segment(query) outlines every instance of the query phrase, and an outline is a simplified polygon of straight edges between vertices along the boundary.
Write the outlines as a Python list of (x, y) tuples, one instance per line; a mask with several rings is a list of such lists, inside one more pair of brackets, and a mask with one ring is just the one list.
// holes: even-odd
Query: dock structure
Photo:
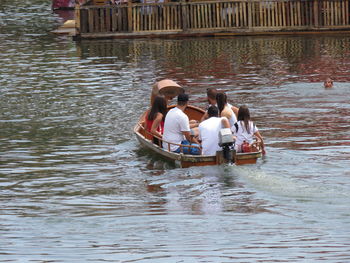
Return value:
[(141, 3), (130, 0), (115, 1), (93, 0), (81, 5), (76, 5), (76, 39), (155, 37), (241, 35), (310, 33), (319, 32), (350, 32), (349, 4), (350, 0), (223, 0), (213, 1), (199, 0), (170, 2), (166, 1), (159, 2), (155, 0)]

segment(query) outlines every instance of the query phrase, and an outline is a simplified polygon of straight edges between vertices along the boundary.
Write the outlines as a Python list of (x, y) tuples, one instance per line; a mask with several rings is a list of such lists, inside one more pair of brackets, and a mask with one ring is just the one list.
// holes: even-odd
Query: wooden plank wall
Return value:
[(321, 25), (323, 26), (332, 27), (340, 25), (348, 25), (349, 23), (349, 1), (335, 0), (331, 1), (321, 1), (320, 4), (321, 15), (320, 13), (321, 21)]
[(81, 33), (103, 33), (124, 32), (128, 32), (128, 25), (127, 6), (121, 6), (110, 5), (106, 6), (102, 6), (80, 7), (80, 27)]
[(149, 4), (134, 4), (132, 10), (132, 27), (134, 32), (143, 31), (157, 31), (182, 30), (182, 15), (181, 6), (177, 3), (163, 3), (161, 4), (151, 3)]
[(237, 29), (249, 31), (265, 30), (296, 30), (312, 28), (333, 28), (349, 26), (349, 0), (249, 0), (221, 0), (217, 1), (187, 2), (175, 2), (153, 3), (133, 4), (105, 5), (83, 6), (79, 7), (80, 13), (80, 33), (87, 33), (143, 32), (152, 31), (186, 31), (201, 32), (217, 30), (233, 30)]

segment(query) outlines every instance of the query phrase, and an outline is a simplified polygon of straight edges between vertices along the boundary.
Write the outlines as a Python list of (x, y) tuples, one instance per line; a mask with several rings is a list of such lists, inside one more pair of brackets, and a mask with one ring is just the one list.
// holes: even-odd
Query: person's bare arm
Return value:
[(151, 129), (151, 133), (154, 135), (158, 136), (158, 137), (162, 138), (162, 134), (159, 132), (157, 130), (162, 120), (163, 116), (161, 113), (158, 113), (156, 117), (153, 122)]
[(262, 154), (265, 155), (266, 153), (264, 143), (263, 137), (261, 135), (259, 131), (258, 131), (253, 134), (260, 140), (262, 149)]
[(236, 119), (238, 117), (238, 113), (239, 109), (237, 107), (233, 106), (231, 108), (235, 115), (236, 115)]
[(190, 120), (189, 125), (190, 123), (190, 127), (191, 129), (194, 128), (198, 127), (199, 123), (197, 120)]
[(230, 124), (227, 118), (225, 117), (223, 117), (221, 121), (222, 123), (222, 127), (225, 128), (230, 128)]
[(190, 131), (184, 131), (182, 132), (186, 139), (187, 140), (192, 143), (196, 143), (199, 144), (198, 140), (194, 137), (192, 136), (191, 135)]

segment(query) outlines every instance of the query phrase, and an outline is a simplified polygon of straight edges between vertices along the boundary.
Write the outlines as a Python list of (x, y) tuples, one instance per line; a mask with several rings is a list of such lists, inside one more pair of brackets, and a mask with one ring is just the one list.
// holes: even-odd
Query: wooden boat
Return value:
[[(146, 116), (149, 111), (145, 111), (141, 116), (134, 128), (134, 132), (139, 142), (145, 147), (152, 151), (157, 153), (170, 160), (175, 161), (179, 163), (181, 167), (185, 168), (195, 166), (218, 165), (227, 162), (223, 157), (222, 152), (218, 152), (217, 155), (210, 156), (202, 155), (191, 155), (180, 153), (175, 153), (164, 149), (159, 145), (153, 143), (153, 135), (146, 130), (144, 125)], [(258, 143), (256, 146), (257, 152), (243, 153), (237, 153), (233, 152), (231, 161), (237, 165), (250, 164), (256, 163), (257, 159), (261, 157), (262, 153)], [(200, 121), (202, 116), (206, 112), (202, 109), (191, 105), (188, 105), (185, 111), (190, 120), (195, 120)], [(188, 145), (185, 146), (179, 145), (181, 147), (188, 147)], [(170, 106), (169, 109), (174, 107), (176, 106)], [(161, 138), (157, 138), (161, 142)]]

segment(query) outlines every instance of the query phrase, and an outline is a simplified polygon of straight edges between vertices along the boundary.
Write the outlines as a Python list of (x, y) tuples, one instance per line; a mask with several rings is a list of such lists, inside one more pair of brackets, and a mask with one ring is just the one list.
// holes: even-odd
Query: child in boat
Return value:
[(242, 146), (245, 142), (249, 144), (250, 146), (254, 141), (254, 137), (259, 138), (257, 139), (261, 141), (262, 154), (265, 154), (264, 143), (263, 139), (255, 124), (250, 120), (250, 113), (248, 108), (245, 104), (239, 108), (238, 115), (238, 120), (234, 126), (231, 129), (233, 133), (236, 137), (235, 148), (237, 152), (242, 152)]
[[(165, 117), (167, 113), (167, 103), (165, 98), (161, 96), (156, 96), (154, 99), (150, 110), (146, 117), (146, 123), (145, 127), (147, 131), (156, 136), (160, 138), (162, 138), (163, 133), (164, 129), (164, 123)], [(154, 143), (159, 145), (159, 141), (157, 138), (153, 138)]]

